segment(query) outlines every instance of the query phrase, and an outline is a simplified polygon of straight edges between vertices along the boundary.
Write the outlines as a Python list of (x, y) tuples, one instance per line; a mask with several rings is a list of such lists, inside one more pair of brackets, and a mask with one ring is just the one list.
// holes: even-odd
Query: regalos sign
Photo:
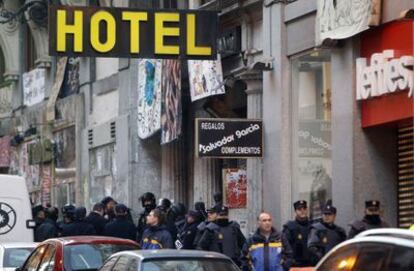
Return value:
[(394, 50), (386, 50), (381, 53), (372, 54), (370, 61), (370, 65), (368, 66), (366, 58), (359, 58), (356, 63), (357, 83), (357, 100), (366, 100), (370, 98), (385, 95), (399, 91), (408, 90), (408, 97), (413, 97), (414, 85), (414, 73), (413, 69), (414, 63), (414, 56), (403, 56), (399, 58), (395, 58)]
[(49, 10), (49, 51), (50, 55), (70, 56), (105, 57), (167, 58), (202, 59), (216, 59), (216, 46), (218, 23), (218, 16), (216, 11), (185, 11), (141, 10), (112, 8), (80, 7), (51, 6)]

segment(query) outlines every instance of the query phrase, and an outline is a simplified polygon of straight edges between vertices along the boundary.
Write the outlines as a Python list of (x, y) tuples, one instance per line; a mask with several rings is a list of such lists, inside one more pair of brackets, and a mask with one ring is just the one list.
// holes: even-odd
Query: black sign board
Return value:
[(198, 157), (221, 158), (240, 158), (263, 157), (263, 124), (261, 120), (241, 119), (208, 119), (198, 118), (196, 121), (196, 153)]
[(49, 10), (49, 54), (57, 56), (108, 57), (148, 58), (217, 59), (217, 47), (218, 15), (216, 11), (196, 10), (151, 10), (116, 8), (86, 7), (72, 6), (60, 6), (50, 5)]

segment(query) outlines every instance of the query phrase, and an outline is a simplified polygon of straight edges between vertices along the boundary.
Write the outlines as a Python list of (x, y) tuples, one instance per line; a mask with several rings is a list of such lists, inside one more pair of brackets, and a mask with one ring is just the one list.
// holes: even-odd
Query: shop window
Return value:
[(326, 51), (312, 51), (314, 52), (292, 59), (292, 86), (293, 110), (292, 114), (293, 118), (293, 172), (292, 199), (295, 201), (299, 199), (307, 200), (311, 219), (318, 219), (321, 215), (321, 209), (328, 199), (332, 198), (331, 184), (332, 172), (331, 149), (331, 75), (330, 54)]

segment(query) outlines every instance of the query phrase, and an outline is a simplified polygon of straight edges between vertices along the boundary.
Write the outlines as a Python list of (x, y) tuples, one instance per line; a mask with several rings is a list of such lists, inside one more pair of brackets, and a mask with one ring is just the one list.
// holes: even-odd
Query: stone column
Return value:
[[(202, 201), (206, 202), (206, 207), (210, 206), (214, 203), (213, 196), (215, 192), (220, 190), (217, 184), (222, 182), (218, 182), (218, 178), (221, 176), (218, 173), (218, 164), (216, 159), (202, 158), (198, 158), (194, 157), (193, 187), (193, 202)], [(196, 111), (195, 117), (198, 118), (205, 117), (203, 118), (211, 117), (208, 113), (201, 109)]]
[[(256, 221), (257, 215), (263, 210), (262, 193), (263, 188), (262, 181), (262, 158), (249, 158), (247, 161), (247, 216), (246, 214), (247, 222), (246, 232), (251, 232), (255, 230), (256, 226)], [(263, 110), (262, 105), (262, 94), (263, 84), (261, 74), (249, 74), (241, 76), (241, 79), (246, 83), (247, 105), (247, 119), (261, 119)]]
[(183, 144), (183, 140), (176, 140), (176, 141), (166, 144), (162, 146), (162, 161), (161, 184), (161, 197), (165, 197), (171, 199), (173, 199), (175, 203), (182, 202), (180, 203), (185, 203), (185, 193), (186, 183), (185, 174)]

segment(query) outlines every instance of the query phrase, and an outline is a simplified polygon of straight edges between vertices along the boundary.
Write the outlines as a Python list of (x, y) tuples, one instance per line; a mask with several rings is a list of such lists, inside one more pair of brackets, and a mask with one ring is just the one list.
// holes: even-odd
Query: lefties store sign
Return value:
[(184, 10), (175, 11), (169, 10), (147, 10), (112, 8), (61, 6), (51, 5), (49, 9), (49, 54), (61, 56), (106, 57), (151, 58), (209, 59), (216, 59), (217, 44), (218, 16), (216, 11)]
[(414, 65), (414, 56), (403, 56), (399, 58), (394, 58), (395, 54), (394, 50), (385, 50), (381, 53), (376, 53), (371, 56), (369, 66), (366, 58), (359, 58), (356, 63), (357, 83), (357, 100), (364, 100), (375, 97), (393, 93), (399, 91), (408, 91), (408, 97), (412, 97), (414, 88), (414, 73), (413, 69)]

